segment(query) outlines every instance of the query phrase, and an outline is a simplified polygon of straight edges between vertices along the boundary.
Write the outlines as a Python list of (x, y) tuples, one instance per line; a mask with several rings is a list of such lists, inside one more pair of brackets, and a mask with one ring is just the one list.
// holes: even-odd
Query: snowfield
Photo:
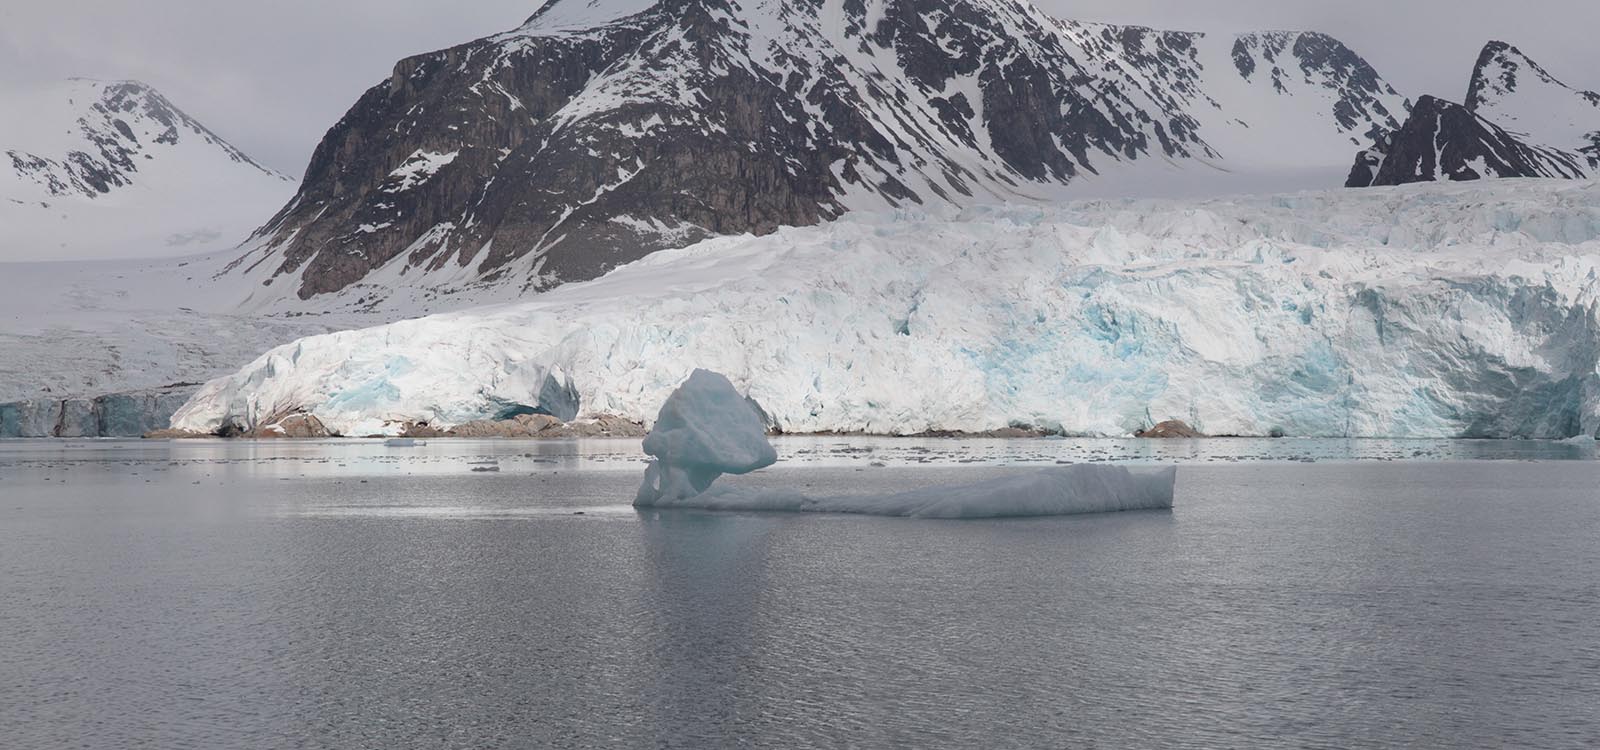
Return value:
[(725, 373), (781, 430), (907, 433), (1029, 425), (1069, 434), (1122, 435), (1165, 418), (1181, 418), (1212, 434), (1263, 435), (1276, 428), (1295, 436), (1515, 436), (1563, 438), (1600, 431), (1600, 280), (1600, 182), (1508, 181), (1194, 201), (1090, 201), (1055, 207), (972, 208), (960, 212), (852, 214), (834, 223), (764, 236), (720, 238), (655, 254), (592, 282), (568, 285), (521, 302), (306, 338), (269, 351), (233, 375), (212, 380), (173, 419), (176, 428), (211, 432), (231, 422), (247, 429), (290, 412), (308, 411), (341, 435), (394, 434), (412, 420), (444, 426), (538, 407), (538, 393), (577, 392), (582, 415), (609, 413), (646, 421), (697, 366)]

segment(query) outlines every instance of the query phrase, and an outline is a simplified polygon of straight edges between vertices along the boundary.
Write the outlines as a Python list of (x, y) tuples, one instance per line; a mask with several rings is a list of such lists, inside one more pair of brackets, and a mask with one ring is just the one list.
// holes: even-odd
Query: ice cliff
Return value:
[(787, 431), (977, 431), (1024, 424), (1071, 434), (1118, 435), (1175, 416), (1210, 434), (1326, 436), (1517, 436), (1563, 438), (1600, 431), (1600, 321), (1596, 321), (1600, 250), (1600, 183), (1510, 180), (1198, 201), (1096, 201), (1055, 207), (974, 208), (960, 212), (859, 214), (819, 227), (783, 230), (768, 236), (719, 238), (649, 256), (593, 282), (572, 284), (522, 302), (307, 338), (269, 351), (233, 375), (209, 382), (174, 418), (174, 427), (213, 432), (230, 423), (246, 428), (271, 415), (305, 410), (342, 435), (392, 432), (411, 420), (446, 425), (539, 407), (541, 391), (575, 395), (580, 415), (609, 413), (644, 420), (695, 367), (715, 368), (761, 405), (767, 425)]

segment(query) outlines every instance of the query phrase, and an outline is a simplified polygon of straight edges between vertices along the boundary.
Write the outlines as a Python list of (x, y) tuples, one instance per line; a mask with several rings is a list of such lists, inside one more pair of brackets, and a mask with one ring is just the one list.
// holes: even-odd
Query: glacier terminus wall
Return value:
[(1022, 424), (1065, 434), (1123, 435), (1165, 418), (1185, 418), (1209, 434), (1324, 436), (1564, 438), (1600, 432), (1600, 183), (1505, 180), (1199, 201), (1090, 201), (1060, 206), (858, 213), (823, 226), (711, 240), (646, 257), (592, 282), (568, 285), (522, 302), (307, 338), (268, 352), (235, 374), (208, 383), (174, 418), (174, 427), (204, 432), (251, 427), (272, 416), (306, 411), (340, 434), (395, 433), (406, 421), (447, 425), (535, 406), (551, 377), (577, 396), (580, 414), (615, 414), (645, 421), (696, 366), (723, 372), (782, 430), (909, 434), (932, 430), (982, 431)]

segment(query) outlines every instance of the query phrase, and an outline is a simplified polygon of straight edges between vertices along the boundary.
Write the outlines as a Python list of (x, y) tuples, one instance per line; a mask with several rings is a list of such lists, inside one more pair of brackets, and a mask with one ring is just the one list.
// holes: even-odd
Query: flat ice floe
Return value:
[(725, 511), (776, 511), (838, 513), (937, 519), (972, 519), (1068, 515), (1173, 508), (1176, 467), (1130, 469), (1126, 467), (1100, 464), (1080, 464), (1033, 471), (1013, 476), (966, 484), (939, 486), (883, 495), (811, 497), (792, 491), (713, 487), (704, 492), (670, 500), (636, 503), (637, 507), (684, 508)]
[(518, 302), (304, 339), (272, 350), (234, 374), (208, 383), (176, 416), (174, 427), (210, 433), (229, 423), (248, 429), (270, 416), (306, 410), (340, 435), (396, 434), (407, 421), (446, 426), (537, 407), (541, 391), (578, 394), (580, 417), (610, 413), (643, 422), (696, 367), (719, 371), (763, 407), (767, 425), (784, 431), (904, 434), (944, 430), (984, 431), (1022, 424), (1071, 435), (1121, 436), (1163, 419), (1180, 418), (1210, 434), (1321, 437), (1567, 437), (1600, 433), (1600, 182), (1506, 181), (1190, 201), (1087, 201), (1055, 207), (984, 207), (955, 212), (859, 213), (828, 224), (756, 237), (725, 237), (649, 256), (593, 282), (573, 284)]

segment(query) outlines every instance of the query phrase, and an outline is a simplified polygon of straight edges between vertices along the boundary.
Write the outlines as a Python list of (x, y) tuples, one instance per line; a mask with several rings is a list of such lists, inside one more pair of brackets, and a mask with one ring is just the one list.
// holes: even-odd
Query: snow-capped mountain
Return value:
[(1375, 146), (1359, 155), (1346, 187), (1362, 187), (1434, 181), (1463, 181), (1490, 178), (1517, 177), (1583, 178), (1591, 166), (1580, 154), (1547, 146), (1533, 145), (1521, 136), (1509, 132), (1465, 106), (1424, 95), (1417, 101), (1403, 127), (1379, 140)]
[(74, 79), (46, 86), (0, 92), (0, 227), (0, 260), (47, 260), (189, 254), (239, 244), (294, 192), (295, 182), (257, 163), (186, 114), (155, 90), (139, 82)]
[(784, 229), (764, 237), (726, 237), (654, 254), (594, 281), (567, 285), (524, 301), (303, 339), (268, 352), (230, 376), (211, 381), (174, 418), (174, 426), (204, 432), (254, 429), (289, 414), (309, 413), (341, 435), (394, 434), (419, 421), (437, 427), (576, 404), (579, 415), (615, 414), (644, 421), (697, 366), (726, 373), (782, 430), (902, 433), (1029, 426), (1072, 434), (1123, 435), (1162, 419), (1183, 418), (1213, 434), (1423, 437), (1475, 436), (1565, 438), (1600, 433), (1600, 183), (1546, 180), (1429, 185), (1201, 201), (1085, 201), (1053, 207), (976, 207), (946, 218), (919, 209), (856, 213), (818, 227)]
[(1407, 104), (1360, 56), (1323, 34), (1285, 32), (1221, 36), (1060, 21), (1019, 0), (552, 0), (517, 30), (402, 61), (331, 129), (314, 153), (299, 193), (265, 228), (229, 273), (250, 278), (259, 306), (339, 292), (357, 307), (407, 286), (433, 295), (497, 285), (518, 292), (592, 277), (660, 248), (683, 246), (706, 237), (813, 224), (859, 209), (955, 206), (1131, 191), (1128, 185), (1247, 184), (1254, 175), (1315, 173), (1320, 184), (1335, 184), (1348, 168), (1348, 154), (1378, 132), (1398, 128)]
[(1475, 68), (1465, 105), (1477, 114), (1532, 143), (1584, 153), (1594, 159), (1600, 159), (1600, 93), (1575, 89), (1556, 78), (1514, 46), (1494, 40), (1485, 47)]
[(1361, 187), (1442, 180), (1460, 181), (1486, 178), (1529, 177), (1577, 178), (1600, 175), (1600, 94), (1569, 87), (1513, 46), (1493, 40), (1483, 48), (1473, 72), (1464, 105), (1428, 96), (1421, 98), (1400, 130), (1379, 135), (1372, 147), (1359, 154), (1346, 186)]

